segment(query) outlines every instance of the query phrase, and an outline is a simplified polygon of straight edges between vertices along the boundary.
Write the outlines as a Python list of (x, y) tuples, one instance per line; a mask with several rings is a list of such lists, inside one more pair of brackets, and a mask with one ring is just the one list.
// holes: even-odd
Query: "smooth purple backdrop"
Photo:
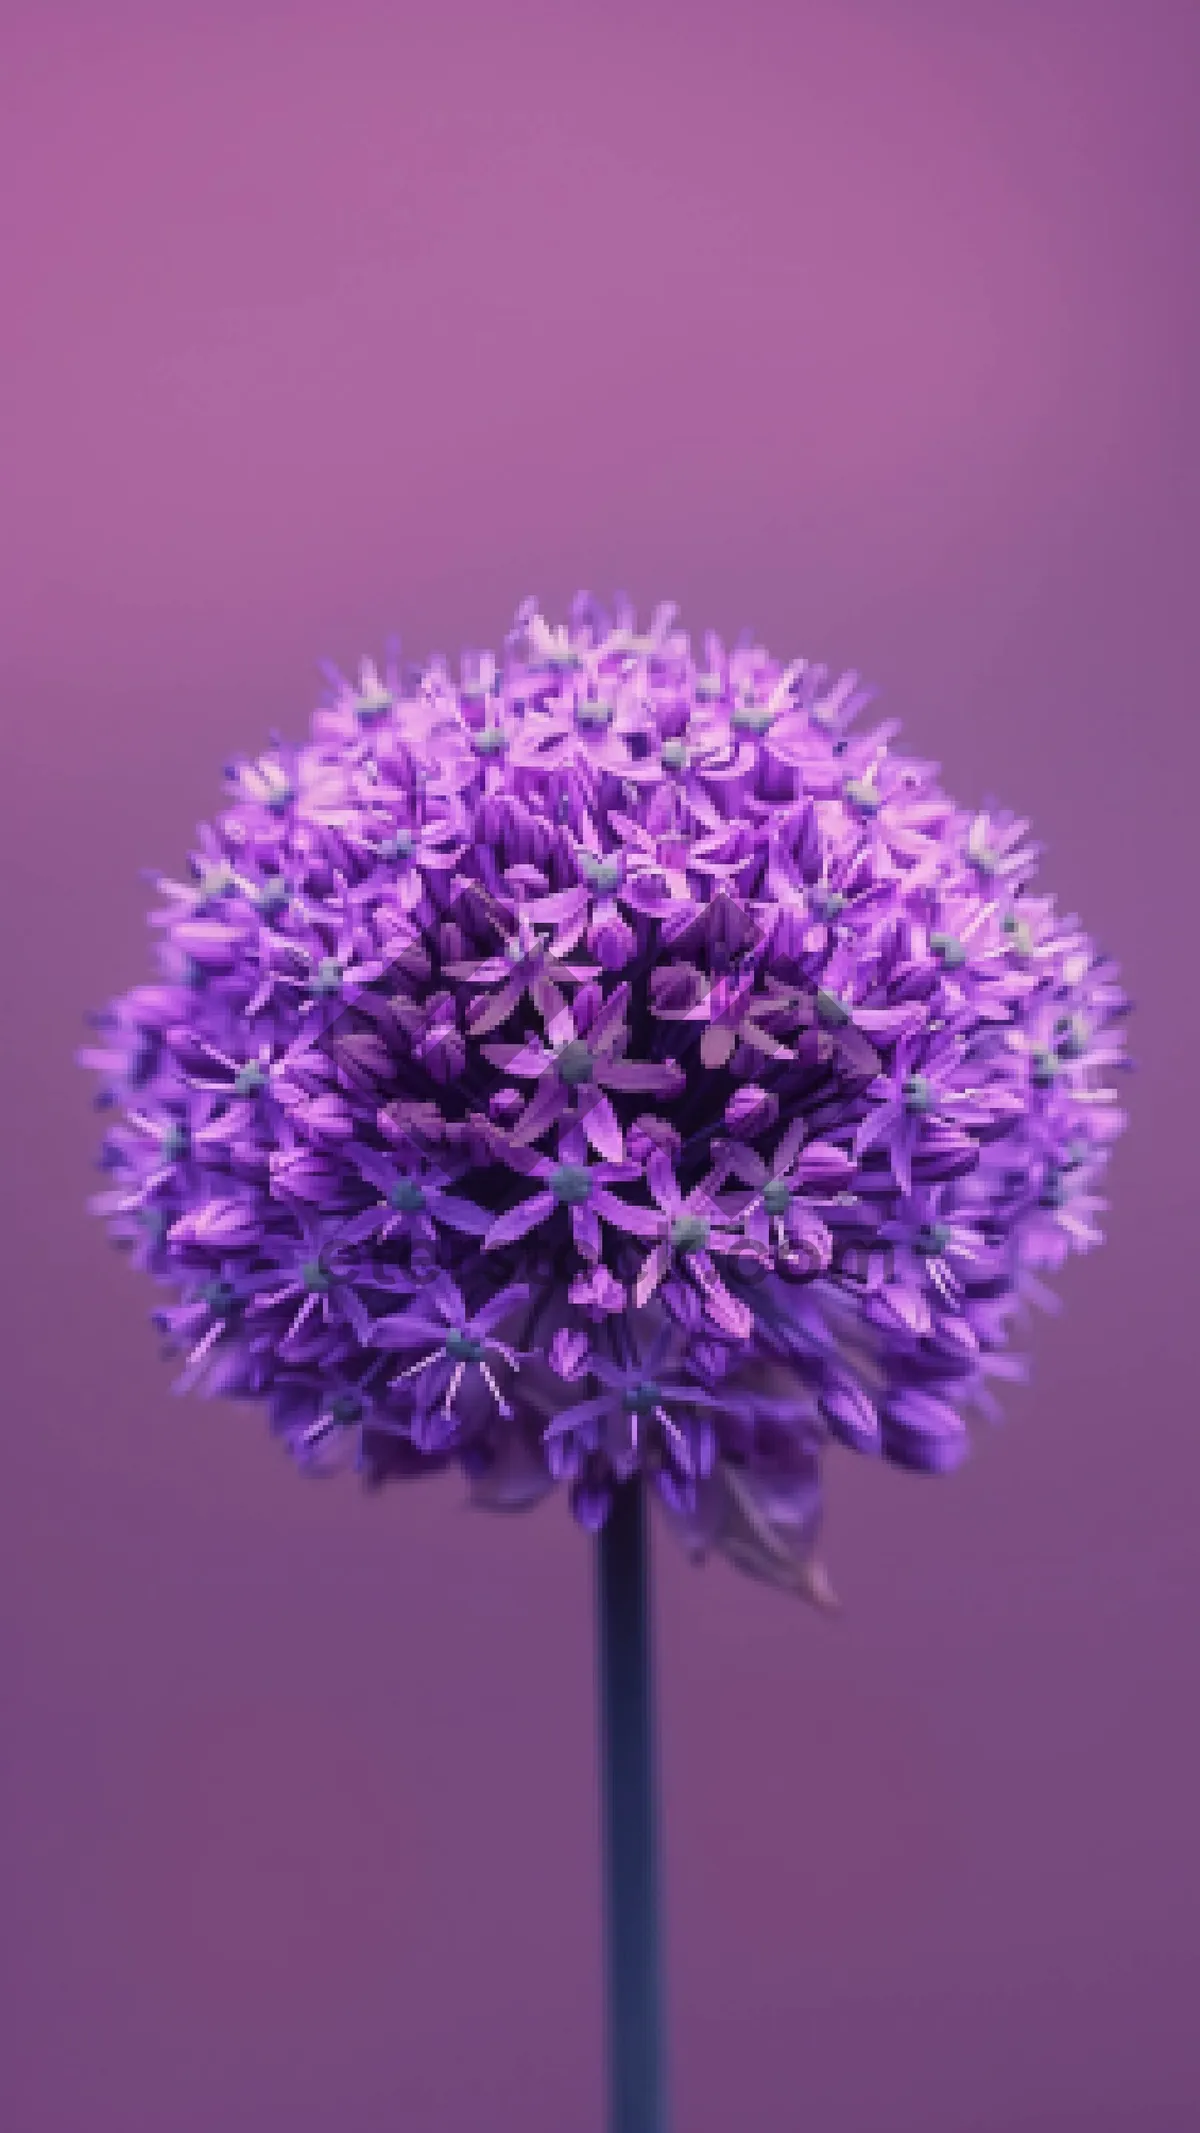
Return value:
[(560, 612), (577, 586), (681, 601), (684, 620), (864, 670), (956, 793), (1028, 809), (1050, 846), (1047, 878), (1121, 960), (1138, 1003), (1132, 1128), (1113, 1165), (1110, 1245), (1067, 1275), (1065, 1314), (1035, 1330), (1036, 1377), (960, 1476), (938, 1483), (831, 1458), (828, 1555), (849, 1610), (834, 1627), (725, 1571), (657, 1556), (677, 2133), (1188, 2133), (1200, 2122), (1197, 1429), (1195, 861), (1198, 289), (1200, 10), (1142, 0), (738, 0), (738, 5), (176, 0), (168, 7), (6, 2), (0, 34), (0, 486), (4, 1071), (0, 2117), (8, 2133), (598, 2132), (602, 2115), (590, 1550), (558, 1504), (514, 1525), (469, 1515), (454, 1484), (364, 1499), (298, 1479), (251, 1412), (173, 1402), (144, 1316), (151, 1299), (82, 1211), (99, 1129), (72, 1057), (83, 1013), (145, 972), (143, 864), (178, 869), (228, 756), (307, 721), (321, 659), (497, 643), (524, 593)]

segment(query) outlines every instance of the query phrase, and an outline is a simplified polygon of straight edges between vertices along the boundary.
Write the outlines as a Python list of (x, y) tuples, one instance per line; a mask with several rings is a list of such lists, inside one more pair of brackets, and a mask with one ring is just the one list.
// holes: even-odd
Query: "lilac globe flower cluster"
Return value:
[(1099, 1240), (1097, 1182), (1123, 1121), (1110, 1078), (1124, 1063), (1118, 976), (1080, 929), (1030, 888), (1038, 852), (1008, 812), (963, 813), (938, 788), (935, 767), (894, 750), (895, 722), (857, 733), (859, 678), (706, 635), (700, 660), (664, 605), (643, 634), (623, 597), (610, 613), (582, 594), (558, 628), (525, 602), (503, 651), (412, 669), (363, 662), (356, 685), (334, 672), (307, 742), (229, 765), (226, 811), (200, 833), (187, 882), (160, 880), (158, 978), (112, 1004), (84, 1061), (102, 1075), (101, 1103), (119, 1109), (102, 1157), (111, 1185), (94, 1203), (139, 1264), (175, 1293), (157, 1320), (190, 1388), (267, 1403), (273, 1429), (313, 1472), (354, 1465), (370, 1485), (459, 1463), (480, 1503), (530, 1504), (560, 1481), (585, 1527), (602, 1524), (617, 1482), (642, 1471), (695, 1553), (718, 1546), (749, 1570), (814, 1589), (822, 1453), (830, 1439), (915, 1469), (946, 1470), (963, 1456), (971, 1410), (995, 1414), (988, 1378), (1020, 1375), (1011, 1319), (1025, 1300), (1052, 1301), (1040, 1276)]

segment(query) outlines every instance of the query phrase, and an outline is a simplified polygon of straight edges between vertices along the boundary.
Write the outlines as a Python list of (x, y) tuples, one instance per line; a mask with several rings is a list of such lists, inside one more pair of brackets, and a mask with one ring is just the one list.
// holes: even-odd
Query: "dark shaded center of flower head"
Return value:
[(918, 1252), (925, 1256), (936, 1256), (943, 1252), (950, 1239), (950, 1230), (946, 1224), (939, 1222), (931, 1222), (922, 1225), (915, 1238), (915, 1246)]
[(300, 1271), (300, 1279), (303, 1287), (311, 1293), (317, 1294), (327, 1292), (331, 1286), (330, 1277), (317, 1257), (305, 1262)]
[(685, 1214), (672, 1221), (669, 1232), (669, 1240), (672, 1247), (683, 1255), (703, 1250), (708, 1242), (711, 1226), (707, 1220), (696, 1214)]
[(598, 858), (589, 852), (580, 852), (579, 857), (580, 871), (588, 885), (599, 892), (611, 893), (619, 887), (622, 877), (622, 867), (619, 858)]
[(814, 915), (820, 920), (828, 922), (840, 915), (847, 902), (846, 896), (839, 891), (825, 890), (818, 887), (809, 890), (809, 903)]
[(641, 1415), (651, 1413), (661, 1400), (661, 1389), (654, 1380), (645, 1379), (628, 1388), (623, 1396), (623, 1406), (628, 1413)]
[(1032, 955), (1034, 946), (1032, 932), (1028, 923), (1014, 912), (1008, 912), (1002, 922), (1002, 930), (1008, 938), (1010, 952), (1021, 960)]
[(592, 1179), (588, 1168), (583, 1165), (564, 1164), (557, 1167), (550, 1175), (549, 1184), (552, 1194), (564, 1206), (584, 1205), (590, 1197), (592, 1186)]
[(693, 685), (693, 693), (698, 702), (712, 702), (720, 698), (723, 692), (723, 681), (718, 673), (701, 673), (696, 676)]
[(969, 853), (970, 860), (978, 872), (986, 876), (993, 876), (998, 872), (1001, 862), (1000, 854), (994, 848), (982, 843), (974, 847)]
[(459, 1362), (478, 1363), (484, 1358), (484, 1342), (456, 1329), (452, 1329), (448, 1334), (445, 1345), (445, 1353), (448, 1358)]
[(202, 1299), (213, 1317), (219, 1319), (228, 1316), (236, 1302), (236, 1294), (232, 1286), (228, 1282), (218, 1279), (206, 1284), (201, 1292)]
[(670, 772), (684, 772), (689, 766), (689, 753), (685, 742), (677, 737), (664, 742), (660, 751), (660, 760), (664, 769)]
[(590, 1083), (594, 1076), (594, 1056), (585, 1043), (580, 1040), (572, 1040), (564, 1046), (558, 1056), (558, 1070), (561, 1080), (572, 1086)]
[(882, 796), (869, 779), (849, 779), (844, 786), (845, 798), (863, 814), (872, 815), (878, 812), (882, 804)]
[(416, 1179), (402, 1178), (393, 1185), (388, 1196), (389, 1204), (395, 1211), (416, 1213), (422, 1211), (426, 1204), (424, 1191)]
[(393, 836), (386, 840), (381, 848), (381, 855), (387, 860), (393, 861), (410, 857), (414, 849), (414, 840), (412, 831), (406, 827), (396, 830)]
[(921, 1114), (931, 1109), (935, 1100), (935, 1092), (931, 1081), (924, 1075), (916, 1073), (906, 1076), (902, 1088), (903, 1100), (906, 1108), (911, 1112)]
[(485, 757), (495, 757), (504, 753), (508, 744), (508, 736), (501, 727), (485, 727), (472, 734), (472, 746), (476, 754)]
[(339, 1426), (350, 1426), (359, 1420), (363, 1411), (363, 1403), (357, 1395), (344, 1393), (335, 1397), (328, 1410), (331, 1420)]
[(269, 811), (279, 816), (286, 812), (294, 797), (294, 791), (290, 781), (282, 771), (273, 771), (269, 773), (270, 787), (265, 803)]
[(1050, 1165), (1047, 1169), (1039, 1194), (1039, 1204), (1043, 1209), (1056, 1210), (1065, 1203), (1067, 1196), (1067, 1188), (1063, 1177), (1055, 1165)]
[(187, 1152), (189, 1145), (189, 1135), (186, 1126), (179, 1122), (174, 1122), (165, 1128), (160, 1137), (159, 1144), (160, 1153), (164, 1161), (171, 1162), (178, 1160)]
[(343, 966), (336, 957), (323, 957), (317, 964), (311, 983), (310, 989), (315, 995), (323, 997), (335, 994), (340, 990), (343, 976)]
[(792, 1200), (792, 1191), (787, 1183), (779, 1179), (770, 1179), (763, 1188), (763, 1204), (767, 1213), (772, 1216), (782, 1216), (787, 1210)]
[(828, 1029), (844, 1027), (851, 1019), (849, 1011), (833, 992), (825, 988), (821, 988), (817, 991), (815, 1003), (818, 1020)]
[(251, 1061), (242, 1066), (236, 1074), (233, 1085), (233, 1093), (239, 1097), (249, 1097), (260, 1093), (266, 1085), (266, 1073), (258, 1061)]
[(614, 715), (614, 705), (606, 700), (589, 700), (579, 704), (576, 709), (576, 722), (581, 729), (599, 731), (605, 730), (611, 723)]
[(930, 934), (930, 946), (945, 967), (951, 969), (960, 967), (967, 959), (967, 950), (959, 939), (951, 934), (939, 931)]

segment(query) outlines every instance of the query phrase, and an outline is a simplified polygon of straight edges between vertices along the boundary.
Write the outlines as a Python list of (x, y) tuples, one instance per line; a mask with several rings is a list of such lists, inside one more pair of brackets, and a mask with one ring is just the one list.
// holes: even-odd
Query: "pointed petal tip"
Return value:
[(797, 1590), (820, 1611), (831, 1616), (841, 1616), (843, 1612), (842, 1603), (833, 1586), (825, 1566), (818, 1558), (809, 1558), (804, 1565), (797, 1582)]

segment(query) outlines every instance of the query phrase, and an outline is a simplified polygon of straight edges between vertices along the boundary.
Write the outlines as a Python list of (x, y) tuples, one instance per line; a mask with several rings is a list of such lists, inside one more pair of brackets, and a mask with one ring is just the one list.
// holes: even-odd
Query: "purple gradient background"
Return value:
[(828, 1552), (849, 1612), (834, 1628), (741, 1580), (658, 1554), (677, 2133), (1182, 2133), (1200, 2123), (1196, 1314), (1196, 984), (1178, 944), (1194, 904), (1198, 289), (1200, 11), (1139, 2), (587, 5), (7, 4), (0, 39), (0, 673), (3, 708), (4, 1114), (0, 2117), (9, 2133), (599, 2131), (601, 2086), (590, 1556), (560, 1507), (517, 1525), (473, 1519), (451, 1486), (383, 1497), (303, 1485), (244, 1411), (173, 1403), (143, 1316), (149, 1300), (82, 1212), (98, 1130), (72, 1058), (82, 1012), (144, 971), (142, 863), (177, 868), (229, 755), (308, 718), (319, 658), (495, 643), (527, 590), (559, 609), (578, 585), (679, 600), (691, 628), (754, 626), (774, 649), (860, 666), (964, 800), (995, 794), (1034, 815), (1056, 889), (1122, 961), (1138, 1001), (1133, 1127), (1113, 1166), (1112, 1243), (1066, 1277), (1067, 1311), (1035, 1331), (1036, 1376), (963, 1474), (939, 1485), (833, 1458)]

